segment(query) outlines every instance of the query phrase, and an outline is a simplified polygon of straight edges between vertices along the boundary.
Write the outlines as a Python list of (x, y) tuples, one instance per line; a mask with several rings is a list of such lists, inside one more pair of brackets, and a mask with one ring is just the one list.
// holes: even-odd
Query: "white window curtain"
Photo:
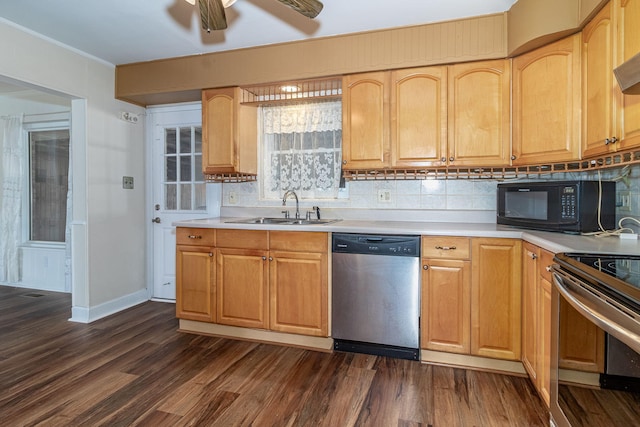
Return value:
[(264, 106), (260, 108), (262, 132), (262, 190), (264, 198), (281, 198), (286, 190), (295, 190), (299, 198), (314, 199), (337, 198), (341, 171), (341, 138), (342, 114), (340, 100), (326, 102), (311, 102), (289, 105)]
[(21, 238), (21, 213), (23, 177), (24, 151), (22, 141), (22, 117), (2, 117), (0, 121), (0, 152), (2, 168), (0, 174), (1, 187), (0, 192), (0, 283), (17, 283), (20, 279), (20, 273), (19, 246)]

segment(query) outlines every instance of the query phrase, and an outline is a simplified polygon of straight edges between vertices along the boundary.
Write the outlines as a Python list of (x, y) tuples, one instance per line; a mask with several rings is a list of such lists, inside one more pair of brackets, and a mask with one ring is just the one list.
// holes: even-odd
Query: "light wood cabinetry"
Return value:
[(270, 232), (270, 295), (270, 330), (316, 336), (328, 336), (328, 238), (326, 233), (274, 232)]
[(365, 169), (410, 168), (426, 166), (463, 165), (508, 165), (510, 152), (510, 60), (492, 60), (446, 66), (418, 68), (350, 75), (343, 78), (343, 168), (350, 170)]
[(489, 238), (473, 238), (472, 243), (472, 275), (471, 298), (471, 354), (488, 357), (511, 360), (520, 360), (521, 346), (521, 241), (513, 239)]
[(268, 231), (230, 230), (217, 230), (217, 277), (216, 281), (218, 302), (216, 322), (227, 325), (266, 329), (268, 325)]
[(553, 254), (525, 241), (523, 245), (522, 258), (522, 353), (522, 362), (532, 381), (543, 399), (549, 406), (550, 372), (551, 296), (551, 274), (548, 268), (552, 264)]
[(512, 239), (448, 237), (431, 237), (423, 236), (422, 241), (423, 273), (421, 311), (421, 347), (426, 349), (508, 360), (520, 360), (520, 289), (521, 241)]
[(576, 160), (580, 158), (581, 70), (581, 40), (580, 33), (531, 51), (513, 59), (513, 117), (512, 164), (517, 165)]
[(422, 238), (422, 258), (421, 323), (421, 347), (426, 349), (464, 354), (470, 354), (470, 292), (471, 280), (470, 247), (469, 238), (459, 237), (426, 237)]
[(448, 164), (458, 166), (504, 166), (510, 164), (511, 134), (511, 64), (509, 60), (493, 60), (450, 65), (448, 69), (449, 95), (448, 112), (448, 149), (447, 160)]
[(640, 101), (636, 95), (622, 95), (613, 73), (614, 68), (640, 51), (640, 36), (636, 30), (640, 17), (640, 0), (612, 0), (586, 25), (582, 33), (583, 45), (583, 153), (587, 157), (640, 146)]
[(240, 104), (241, 94), (241, 89), (237, 87), (226, 88), (203, 90), (202, 95), (202, 130), (203, 134), (202, 149), (203, 173), (208, 174), (220, 174), (224, 173), (245, 174), (257, 174), (257, 108), (253, 106)]
[(592, 323), (579, 313), (568, 303), (561, 298), (560, 303), (559, 359), (558, 364), (560, 368), (587, 372), (604, 373), (605, 341), (604, 331)]
[(390, 147), (389, 120), (389, 72), (374, 72), (347, 76), (343, 77), (343, 94), (342, 98), (343, 108), (342, 150), (343, 154), (343, 169), (381, 169), (389, 166)]
[(215, 251), (214, 247), (215, 237), (215, 230), (184, 228), (178, 227), (176, 231), (176, 314), (177, 318), (210, 322), (215, 320)]
[(438, 165), (446, 164), (447, 148), (447, 68), (442, 66), (397, 70), (391, 72), (391, 167), (414, 167)]
[(196, 229), (178, 228), (177, 263), (178, 284), (177, 293), (177, 314), (179, 318), (233, 326), (267, 330), (322, 337), (328, 337), (328, 252), (329, 242), (327, 233), (222, 229)]

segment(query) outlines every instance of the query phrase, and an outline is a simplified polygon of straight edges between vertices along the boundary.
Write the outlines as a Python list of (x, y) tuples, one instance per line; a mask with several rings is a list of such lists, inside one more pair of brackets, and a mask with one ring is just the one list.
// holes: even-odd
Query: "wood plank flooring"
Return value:
[(428, 365), (417, 362), (350, 353), (324, 353), (294, 348), (178, 333), (173, 304), (149, 302), (88, 325), (69, 322), (71, 301), (69, 295), (0, 286), (0, 426), (377, 426), (548, 426), (548, 412), (526, 378)]

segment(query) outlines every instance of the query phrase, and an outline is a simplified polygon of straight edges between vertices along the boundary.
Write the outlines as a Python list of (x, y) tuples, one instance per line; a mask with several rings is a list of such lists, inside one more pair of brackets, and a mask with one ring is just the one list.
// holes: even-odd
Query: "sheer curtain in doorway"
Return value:
[(24, 150), (22, 142), (22, 117), (1, 117), (0, 122), (0, 156), (2, 167), (0, 171), (0, 180), (1, 184), (0, 191), (0, 282), (7, 283), (17, 283), (20, 279), (19, 251), (18, 247), (21, 237), (21, 202), (23, 180)]

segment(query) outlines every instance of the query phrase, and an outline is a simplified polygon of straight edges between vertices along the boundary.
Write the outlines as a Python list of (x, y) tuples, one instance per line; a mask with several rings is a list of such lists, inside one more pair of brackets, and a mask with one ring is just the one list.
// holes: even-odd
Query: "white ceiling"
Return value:
[(200, 30), (200, 23), (196, 9), (184, 0), (0, 0), (0, 17), (61, 43), (115, 65), (165, 58), (207, 53), (291, 41), (387, 28), (428, 23), (506, 11), (517, 0), (322, 0), (325, 6), (318, 17), (312, 20), (300, 15), (275, 0), (239, 0), (226, 11), (228, 27), (225, 31), (213, 31), (209, 34)]

